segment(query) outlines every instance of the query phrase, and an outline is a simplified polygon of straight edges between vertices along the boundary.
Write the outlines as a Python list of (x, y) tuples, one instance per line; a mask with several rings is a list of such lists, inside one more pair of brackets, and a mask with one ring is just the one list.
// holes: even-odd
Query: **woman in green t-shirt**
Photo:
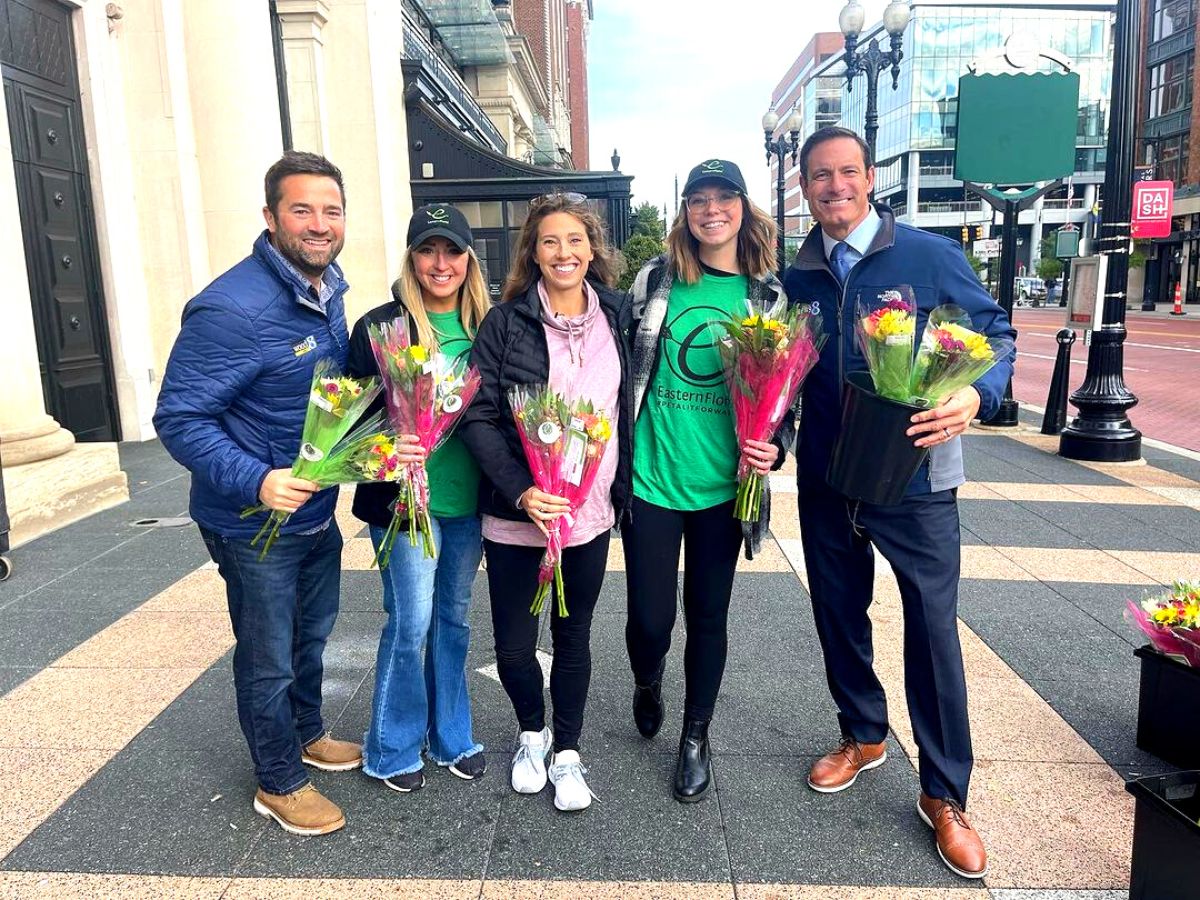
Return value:
[[(465, 666), (469, 640), (468, 613), (473, 583), (482, 555), (481, 525), (476, 511), (479, 469), (456, 435), (452, 435), (428, 460), (431, 523), (438, 558), (427, 559), (401, 535), (380, 571), (387, 620), (380, 639), (371, 721), (364, 743), (364, 772), (402, 794), (424, 787), (422, 753), (457, 776), (471, 781), (485, 773), (483, 747), (474, 741)], [(366, 326), (407, 317), (411, 333), (420, 344), (453, 356), (469, 354), (476, 330), (490, 306), (470, 228), (462, 213), (446, 203), (417, 208), (410, 221), (401, 274), (391, 289), (395, 299), (369, 312), (356, 323), (351, 336), (348, 367), (352, 376), (379, 375)], [(365, 484), (356, 489), (352, 513), (369, 525), (373, 545), (378, 549), (392, 517), (392, 504), (399, 490), (394, 484)]]
[[(632, 516), (622, 529), (628, 588), (627, 646), (635, 681), (633, 709), (637, 729), (648, 739), (658, 732), (664, 715), (661, 681), (675, 619), (681, 542), (685, 554), (683, 603), (688, 635), (684, 657), (686, 689), (683, 726), (672, 793), (682, 803), (701, 799), (712, 784), (707, 732), (721, 683), (727, 651), (727, 618), (739, 547), (745, 539), (748, 557), (758, 547), (769, 513), (769, 493), (759, 522), (744, 528), (733, 515), (739, 456), (764, 475), (782, 460), (783, 441), (738, 444), (713, 323), (746, 310), (747, 298), (783, 298), (783, 288), (774, 274), (776, 229), (773, 221), (747, 198), (745, 181), (734, 163), (713, 159), (695, 166), (684, 187), (684, 204), (668, 236), (668, 254), (648, 263), (634, 281), (632, 307), (636, 328), (631, 349), (635, 416)], [(791, 416), (780, 435), (790, 432)]]

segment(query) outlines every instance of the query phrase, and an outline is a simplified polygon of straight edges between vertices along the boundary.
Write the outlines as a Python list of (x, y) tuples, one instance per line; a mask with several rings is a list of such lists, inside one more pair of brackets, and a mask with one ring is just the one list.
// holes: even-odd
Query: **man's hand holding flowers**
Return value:
[(910, 418), (914, 425), (906, 431), (907, 436), (919, 438), (913, 444), (917, 447), (931, 447), (948, 441), (966, 431), (978, 412), (981, 400), (979, 392), (973, 386), (968, 385), (945, 398), (940, 405), (932, 409), (915, 414)]

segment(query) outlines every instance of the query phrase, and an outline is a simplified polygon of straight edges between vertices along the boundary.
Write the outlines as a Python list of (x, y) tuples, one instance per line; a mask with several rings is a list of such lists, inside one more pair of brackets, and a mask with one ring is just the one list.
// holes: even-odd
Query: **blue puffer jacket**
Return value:
[[(241, 510), (258, 503), (259, 489), (269, 470), (290, 467), (298, 453), (313, 371), (317, 360), (328, 357), (344, 370), (349, 341), (342, 297), (348, 287), (335, 263), (331, 268), (338, 278), (336, 290), (323, 315), (308, 294), (309, 284), (282, 266), (269, 250), (267, 231), (257, 239), (251, 255), (215, 280), (184, 307), (181, 329), (167, 363), (154, 419), (158, 435), (172, 457), (192, 472), (190, 514), (197, 524), (228, 537), (252, 537), (263, 523), (263, 515), (240, 520)], [(288, 521), (282, 533), (299, 533), (318, 527), (332, 516), (337, 490), (326, 490), (315, 495)]]
[[(783, 280), (787, 294), (793, 302), (817, 302), (828, 338), (817, 364), (804, 383), (797, 461), (798, 479), (815, 478), (823, 482), (841, 422), (843, 380), (846, 373), (866, 370), (866, 362), (853, 333), (856, 301), (870, 302), (884, 291), (904, 284), (913, 287), (918, 307), (916, 333), (919, 341), (928, 315), (937, 305), (956, 303), (971, 317), (974, 327), (990, 336), (1017, 337), (1003, 309), (992, 299), (969, 266), (959, 245), (948, 238), (895, 222), (894, 216), (887, 206), (877, 206), (882, 224), (866, 255), (851, 270), (843, 291), (827, 263), (820, 228), (812, 229)], [(952, 489), (965, 481), (960, 438), (932, 447), (928, 459), (910, 485), (909, 494)], [(978, 416), (985, 420), (997, 412), (1013, 368), (1013, 356), (999, 362), (973, 385), (982, 396)]]

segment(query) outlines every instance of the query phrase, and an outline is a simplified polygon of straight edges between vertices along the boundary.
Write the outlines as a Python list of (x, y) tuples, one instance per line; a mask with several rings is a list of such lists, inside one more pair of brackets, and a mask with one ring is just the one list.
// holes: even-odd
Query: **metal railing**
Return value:
[(406, 12), (404, 32), (404, 58), (421, 62), (433, 77), (439, 86), (485, 139), (491, 143), (491, 147), (498, 152), (505, 153), (506, 143), (502, 135), (478, 103), (457, 72), (446, 63), (424, 36), (418, 24), (410, 19)]
[(1064, 198), (1056, 199), (1048, 199), (1043, 201), (1043, 209), (1084, 209), (1084, 198), (1078, 197), (1068, 200)]

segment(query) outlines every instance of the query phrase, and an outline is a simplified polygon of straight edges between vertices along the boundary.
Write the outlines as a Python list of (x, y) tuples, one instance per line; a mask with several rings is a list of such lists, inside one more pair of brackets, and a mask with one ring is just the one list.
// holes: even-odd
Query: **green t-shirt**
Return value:
[(683, 511), (705, 509), (735, 498), (737, 489), (736, 476), (739, 452), (717, 341), (719, 325), (714, 324), (733, 312), (744, 312), (749, 280), (744, 276), (718, 276), (705, 272), (696, 284), (673, 283), (659, 341), (659, 359), (636, 424), (633, 475), (634, 496), (658, 506)]
[[(476, 462), (455, 432), (436, 450), (427, 463), (430, 485), (430, 511), (435, 517), (452, 518), (474, 515), (477, 510), (477, 496), (480, 472)], [(459, 312), (455, 311), (441, 313), (429, 313), (429, 319), (437, 336), (441, 352), (452, 357), (469, 356), (472, 341), (463, 327)]]

